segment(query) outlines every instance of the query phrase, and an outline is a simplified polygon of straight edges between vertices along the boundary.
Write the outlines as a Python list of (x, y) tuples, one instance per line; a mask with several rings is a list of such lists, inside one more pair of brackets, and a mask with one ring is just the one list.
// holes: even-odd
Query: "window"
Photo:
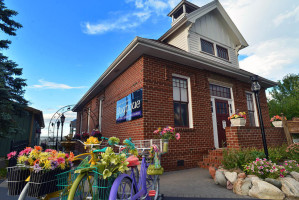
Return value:
[(99, 122), (98, 126), (99, 125), (98, 129), (101, 133), (102, 129), (101, 131), (102, 125), (102, 109), (103, 111), (102, 105), (103, 99), (100, 99), (99, 102), (99, 119), (98, 117), (99, 121), (98, 124)]
[(252, 93), (246, 93), (247, 104), (248, 112), (248, 117), (250, 122), (250, 126), (256, 126), (255, 119), (255, 115), (254, 111), (255, 112), (253, 100), (253, 96)]
[(189, 127), (188, 110), (188, 84), (187, 79), (173, 77), (173, 91), (174, 111), (174, 123), (176, 127)]
[(201, 47), (202, 51), (209, 53), (214, 55), (214, 47), (213, 43), (207, 41), (203, 39), (201, 39)]
[(230, 88), (228, 88), (216, 85), (210, 84), (210, 92), (211, 96), (216, 96), (221, 97), (228, 98), (230, 99), (231, 97)]
[(229, 60), (228, 54), (228, 50), (227, 49), (217, 45), (216, 44), (217, 52), (218, 57), (220, 57), (224, 59)]

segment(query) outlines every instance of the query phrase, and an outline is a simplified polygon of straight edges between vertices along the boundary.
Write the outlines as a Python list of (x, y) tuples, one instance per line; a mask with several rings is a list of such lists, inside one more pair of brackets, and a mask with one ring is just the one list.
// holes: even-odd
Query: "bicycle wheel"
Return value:
[(18, 199), (19, 200), (25, 200), (26, 199), (29, 188), (29, 182), (27, 182), (22, 191)]
[(154, 175), (152, 176), (148, 175), (147, 178), (147, 192), (150, 193), (150, 191), (155, 191), (154, 195), (149, 195), (152, 200), (157, 200), (159, 198), (160, 186), (159, 181), (159, 177), (158, 175)]
[(117, 181), (115, 181), (113, 185), (110, 193), (109, 200), (128, 200), (132, 199), (132, 198), (136, 193), (135, 187), (133, 186), (132, 181), (130, 177), (123, 177), (121, 180)]
[(94, 180), (93, 173), (87, 172), (89, 173), (83, 173), (78, 175), (78, 176), (71, 187), (68, 198), (68, 200), (85, 200), (87, 199), (92, 200), (93, 198), (93, 188), (92, 188)]

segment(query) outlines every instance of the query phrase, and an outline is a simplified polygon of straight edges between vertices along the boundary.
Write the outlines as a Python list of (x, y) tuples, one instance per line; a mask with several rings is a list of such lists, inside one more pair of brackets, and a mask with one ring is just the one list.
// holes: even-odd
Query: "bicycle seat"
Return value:
[(93, 149), (93, 153), (100, 153), (100, 152), (104, 153), (106, 151), (107, 147), (103, 147), (105, 148), (94, 150)]
[(125, 160), (128, 162), (129, 162), (128, 167), (134, 167), (140, 164), (139, 159), (135, 156), (133, 155), (129, 157)]

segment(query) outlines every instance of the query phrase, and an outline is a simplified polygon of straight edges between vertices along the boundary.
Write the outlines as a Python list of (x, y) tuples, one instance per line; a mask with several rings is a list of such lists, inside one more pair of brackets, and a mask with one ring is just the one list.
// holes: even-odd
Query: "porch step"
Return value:
[(208, 154), (203, 156), (203, 161), (200, 161), (198, 164), (200, 168), (209, 168), (211, 166), (215, 167), (219, 167), (220, 166), (223, 159), (223, 149), (216, 149), (214, 150), (208, 150)]

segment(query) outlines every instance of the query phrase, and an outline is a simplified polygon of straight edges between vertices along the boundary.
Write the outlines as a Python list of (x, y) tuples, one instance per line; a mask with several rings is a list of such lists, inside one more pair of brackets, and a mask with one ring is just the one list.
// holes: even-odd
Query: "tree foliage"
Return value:
[(286, 119), (291, 119), (294, 117), (299, 117), (299, 74), (290, 74), (286, 76), (285, 76), (282, 81), (278, 81), (278, 85), (274, 87), (270, 94), (272, 97), (272, 99), (268, 100), (269, 112), (271, 117), (275, 115), (279, 115), (282, 113), (288, 118)]
[[(22, 68), (18, 68), (18, 65), (3, 54), (3, 50), (8, 48), (12, 41), (6, 40), (0, 40), (0, 98), (0, 137), (7, 136), (18, 132), (19, 131), (17, 123), (14, 120), (14, 116), (22, 111), (24, 107), (28, 103), (23, 97), (25, 92), (24, 87), (26, 86), (25, 79), (19, 78), (22, 74)], [(0, 30), (5, 34), (9, 36), (15, 36), (17, 30), (23, 26), (21, 24), (11, 19), (18, 14), (16, 11), (8, 9), (4, 4), (3, 0), (0, 0)]]

